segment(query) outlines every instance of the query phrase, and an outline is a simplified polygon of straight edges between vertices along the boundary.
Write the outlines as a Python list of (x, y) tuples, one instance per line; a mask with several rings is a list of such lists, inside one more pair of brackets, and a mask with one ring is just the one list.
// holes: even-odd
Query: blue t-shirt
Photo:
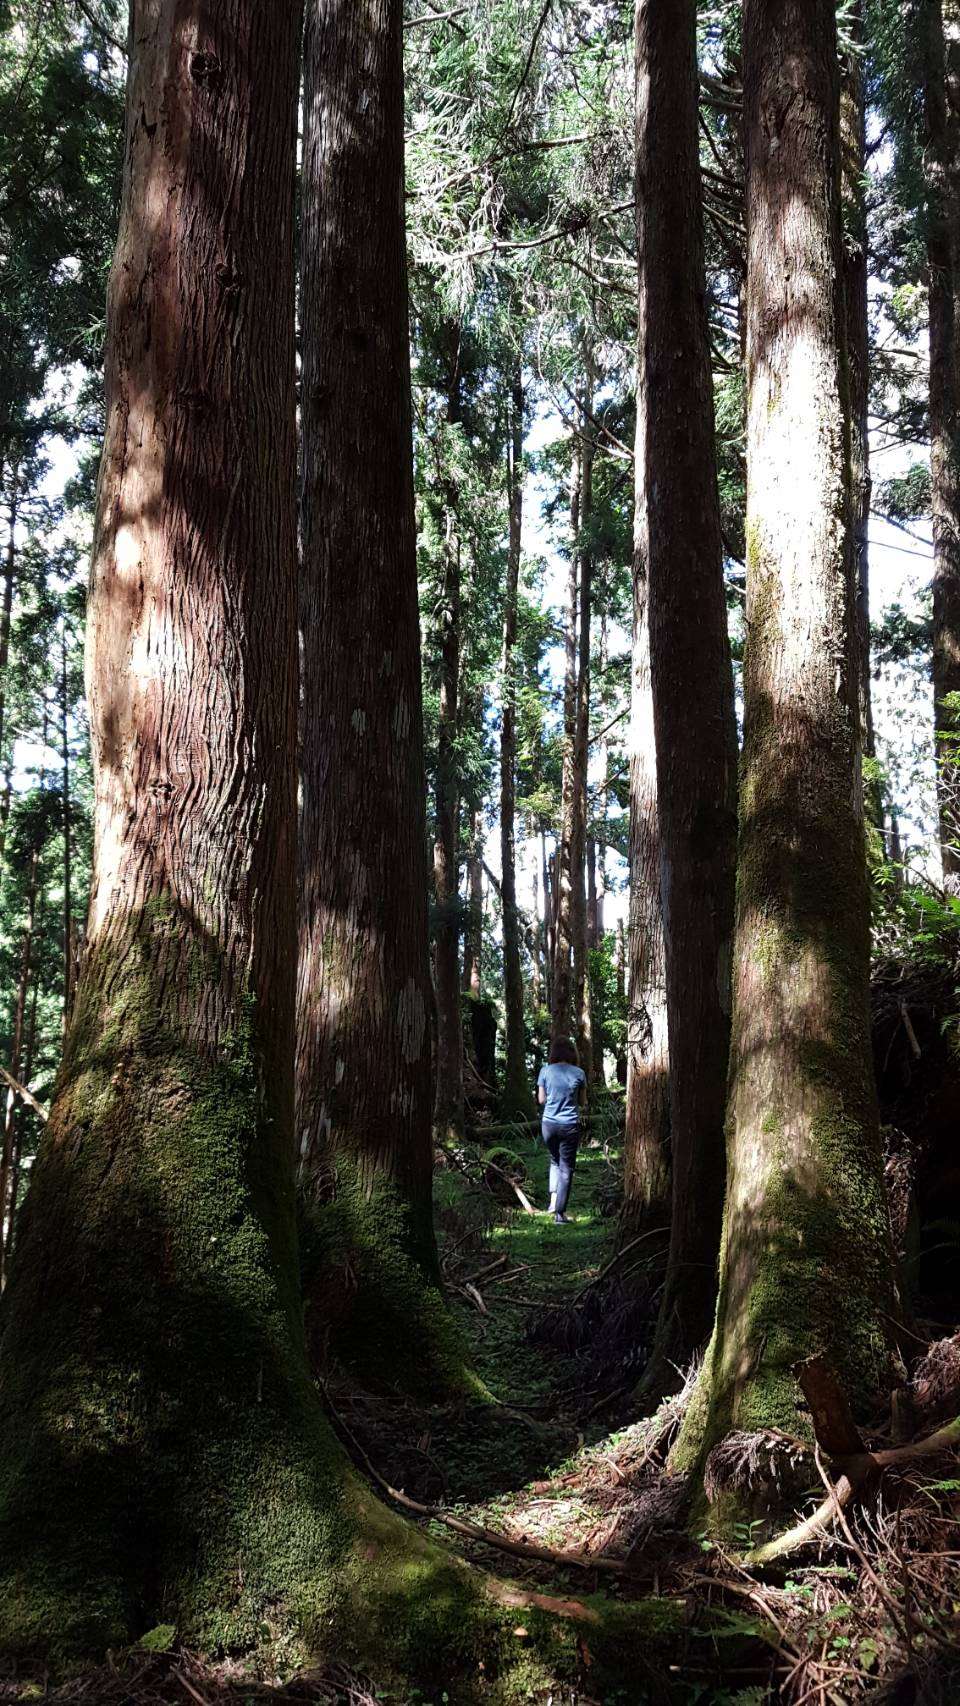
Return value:
[(538, 1079), (538, 1087), (545, 1090), (545, 1102), (543, 1108), (543, 1120), (565, 1125), (576, 1125), (580, 1120), (579, 1097), (580, 1088), (586, 1083), (584, 1071), (578, 1066), (565, 1063), (558, 1063), (542, 1066)]

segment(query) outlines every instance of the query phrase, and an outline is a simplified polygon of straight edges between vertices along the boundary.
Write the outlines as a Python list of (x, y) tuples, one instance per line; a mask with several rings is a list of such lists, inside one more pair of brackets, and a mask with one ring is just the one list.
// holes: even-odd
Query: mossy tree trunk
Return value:
[(638, 266), (639, 272), (638, 410), (643, 412), (644, 467), (638, 474), (647, 557), (652, 701), (657, 760), (661, 893), (665, 937), (672, 1155), (672, 1206), (670, 1252), (653, 1355), (643, 1383), (648, 1397), (657, 1399), (680, 1379), (677, 1372), (707, 1340), (713, 1320), (724, 1187), (724, 1132), (730, 1016), (730, 981), (736, 848), (737, 743), (726, 611), (706, 305), (699, 153), (695, 0), (639, 0), (636, 13)]
[(929, 417), (934, 567), (933, 578), (933, 647), (932, 662), (941, 855), (945, 882), (954, 891), (960, 886), (960, 357), (958, 351), (960, 308), (960, 44), (953, 30), (948, 48), (944, 22), (951, 0), (921, 0), (917, 16), (922, 56), (927, 201), (926, 228), (929, 314)]
[(95, 856), (87, 942), (53, 1105), (18, 1228), (0, 1348), (0, 1648), (50, 1656), (103, 1653), (163, 1621), (204, 1650), (234, 1649), (298, 1633), (320, 1640), (352, 1558), (361, 1500), (321, 1413), (306, 1367), (294, 1220), (294, 1119), (296, 582), (293, 289), (293, 203), (300, 12), (295, 0), (233, 0), (216, 9), (182, 0), (138, 0), (132, 12), (121, 228), (109, 287), (105, 443), (100, 479), (88, 627), (88, 682), (95, 775)]
[(500, 768), (501, 895), (504, 969), (505, 1067), (501, 1105), (507, 1117), (529, 1118), (533, 1107), (526, 1069), (526, 1039), (519, 917), (516, 890), (517, 664), (516, 649), (522, 534), (524, 469), (523, 447), (525, 402), (522, 371), (518, 362), (512, 378), (509, 414), (510, 432), (507, 455), (507, 490), (509, 510), (509, 533), (503, 621)]
[(896, 1298), (870, 1047), (868, 1007), (869, 921), (861, 803), (857, 641), (845, 407), (843, 266), (838, 171), (838, 64), (833, 0), (747, 0), (743, 21), (749, 293), (748, 384), (747, 644), (744, 671), (745, 714), (726, 1200), (717, 1324), (674, 1456), (677, 1465), (701, 1462), (706, 1449), (731, 1429), (779, 1428), (794, 1436), (810, 1432), (794, 1374), (795, 1364), (815, 1352), (829, 1360), (859, 1404), (890, 1382)]
[(646, 413), (638, 407), (635, 460), (636, 478), (630, 731), (629, 913), (625, 967), (627, 996), (626, 1079), (624, 1151), (624, 1199), (620, 1230), (623, 1240), (670, 1221), (669, 1114), (669, 1056), (656, 759), (650, 665), (647, 510), (645, 501)]
[[(302, 667), (299, 971), (297, 1009), (297, 1127), (301, 1191), (321, 1238), (306, 1277), (311, 1315), (335, 1294), (345, 1298), (339, 1320), (323, 1319), (337, 1350), (382, 1379), (443, 1385), (447, 1372), (432, 1216), (431, 991), (425, 872), (425, 797), (404, 216), (402, 17), (401, 0), (380, 0), (361, 9), (345, 0), (308, 0), (305, 38), (301, 264), (302, 396), (300, 636)], [(349, 1267), (353, 1284), (338, 1288), (330, 1272)]]

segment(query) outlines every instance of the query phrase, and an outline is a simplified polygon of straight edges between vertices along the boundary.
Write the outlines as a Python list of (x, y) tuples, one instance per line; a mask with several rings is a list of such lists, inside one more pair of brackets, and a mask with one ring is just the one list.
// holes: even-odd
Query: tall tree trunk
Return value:
[[(593, 1078), (592, 1046), (592, 1011), (589, 979), (586, 868), (588, 813), (588, 777), (590, 720), (593, 552), (588, 542), (581, 540), (579, 547), (579, 618), (576, 690), (576, 717), (573, 780), (576, 828), (571, 858), (573, 885), (573, 952), (574, 1008), (580, 1062), (590, 1083)], [(588, 530), (592, 520), (594, 446), (592, 437), (586, 430), (582, 439), (580, 517), (581, 532)], [(592, 348), (586, 350), (584, 360), (584, 404), (581, 413), (585, 424), (593, 411), (595, 373)]]
[(505, 1072), (501, 1104), (507, 1117), (527, 1117), (533, 1109), (526, 1070), (526, 1038), (519, 920), (516, 891), (516, 834), (517, 694), (515, 649), (517, 633), (519, 579), (521, 562), (523, 487), (524, 396), (522, 372), (518, 363), (513, 378), (510, 403), (510, 435), (507, 464), (509, 532), (503, 623), (502, 668), (503, 697), (500, 752), (500, 817), (505, 1029)]
[(633, 626), (631, 680), (630, 749), (629, 912), (626, 977), (627, 986), (626, 1085), (624, 1149), (624, 1199), (621, 1220), (621, 1239), (667, 1223), (670, 1213), (669, 1110), (669, 1058), (656, 756), (650, 670), (647, 514), (645, 496), (645, 410), (637, 408), (635, 534), (633, 568)]
[[(436, 1338), (440, 1299), (423, 1293), (438, 1271), (432, 1219), (431, 991), (423, 846), (426, 832), (403, 185), (402, 8), (398, 0), (377, 0), (362, 9), (344, 0), (308, 0), (305, 38), (301, 264), (302, 398), (300, 631), (302, 668), (299, 967), (297, 1001), (297, 1128), (302, 1192), (329, 1220), (337, 1264), (349, 1261), (355, 1282), (333, 1327), (335, 1349), (355, 1362), (409, 1383), (440, 1376)], [(330, 1274), (323, 1265), (308, 1282), (311, 1301), (331, 1294)]]
[(730, 985), (736, 850), (737, 739), (726, 610), (706, 305), (699, 154), (695, 0), (639, 0), (636, 13), (637, 129), (637, 224), (639, 289), (638, 408), (645, 415), (643, 486), (649, 591), (650, 665), (657, 763), (662, 907), (664, 920), (670, 1073), (672, 1200), (670, 1251), (653, 1355), (644, 1378), (645, 1396), (657, 1400), (682, 1377), (677, 1372), (706, 1341), (713, 1322), (725, 1172), (724, 1130), (730, 1019)]
[[(463, 1042), (460, 1002), (459, 947), (458, 824), (459, 815), (457, 755), (461, 603), (461, 551), (457, 517), (457, 492), (452, 477), (446, 482), (443, 575), (440, 600), (440, 697), (435, 799), (434, 892), (436, 915), (434, 950), (437, 1032), (434, 1129), (437, 1142), (462, 1139), (464, 1131)], [(453, 350), (447, 409), (447, 425), (458, 426), (461, 417), (459, 357), (459, 335), (452, 339)]]
[(960, 699), (953, 698), (960, 693), (960, 352), (957, 347), (960, 294), (960, 117), (956, 88), (956, 69), (947, 63), (943, 0), (921, 0), (918, 19), (923, 54), (929, 317), (929, 416), (933, 535), (933, 647), (932, 664), (941, 852), (945, 884), (953, 891), (960, 885)]
[(161, 1620), (205, 1650), (256, 1646), (267, 1618), (279, 1641), (322, 1638), (342, 1571), (349, 1574), (362, 1498), (335, 1446), (307, 1372), (297, 1264), (294, 1185), (296, 561), (293, 291), (293, 218), (299, 9), (293, 0), (236, 0), (215, 9), (192, 0), (137, 0), (130, 38), (123, 208), (108, 305), (106, 419), (88, 624), (88, 679), (95, 780), (95, 851), (87, 944), (51, 1113), (20, 1222), (0, 1347), (0, 1647), (8, 1653), (83, 1654), (130, 1641)]
[(0, 602), (0, 756), (2, 756), (5, 732), (6, 680), (8, 666), (16, 572), (16, 530), (18, 515), (19, 491), (19, 466), (15, 462), (11, 470), (11, 486), (7, 512), (8, 537), (4, 565), (2, 598)]
[[(15, 1112), (11, 1149), (9, 1193), (6, 1231), (3, 1244), (2, 1261), (4, 1280), (10, 1261), (14, 1242), (22, 1172), (23, 1123), (26, 1109), (19, 1103)], [(23, 1065), (22, 1081), (27, 1088), (31, 1087), (36, 1052), (39, 976), (35, 973), (31, 978), (29, 1015)], [(43, 894), (41, 890), (36, 903), (34, 932), (37, 937), (42, 937)]]
[(482, 814), (478, 807), (471, 815), (470, 839), (466, 862), (466, 913), (464, 935), (462, 987), (464, 993), (479, 997), (481, 992), (482, 970), (483, 903), (483, 849)]
[[(32, 849), (28, 881), (26, 918), (21, 942), (20, 959), (10, 1052), (9, 1070), (14, 1079), (21, 1080), (28, 997), (32, 978), (36, 907), (39, 880), (40, 850), (39, 836)], [(9, 1085), (6, 1089), (2, 1141), (0, 1149), (0, 1290), (5, 1284), (8, 1217), (12, 1212), (12, 1180), (15, 1168), (16, 1132), (20, 1119), (17, 1095)]]
[(72, 1007), (74, 988), (74, 938), (72, 912), (72, 817), (70, 791), (70, 767), (68, 713), (67, 637), (65, 624), (61, 634), (61, 694), (60, 717), (63, 860), (63, 1023), (67, 1025)]
[(777, 1428), (793, 1436), (810, 1436), (794, 1369), (815, 1351), (829, 1360), (859, 1405), (885, 1386), (891, 1375), (891, 1323), (897, 1309), (870, 1045), (868, 1002), (869, 922), (860, 786), (858, 655), (845, 422), (843, 261), (839, 203), (837, 50), (834, 0), (747, 0), (743, 19), (749, 293), (748, 382), (747, 644), (744, 671), (745, 729), (738, 884), (727, 1190), (717, 1325), (674, 1456), (678, 1465), (695, 1462), (727, 1431)]
[(577, 672), (579, 645), (578, 617), (580, 562), (579, 543), (582, 485), (582, 439), (575, 434), (571, 447), (570, 544), (565, 635), (564, 709), (560, 823), (553, 877), (554, 925), (551, 1029), (553, 1038), (572, 1038), (577, 1018), (574, 953), (577, 924), (577, 880), (578, 872), (577, 833), (580, 820), (576, 765), (577, 717)]
[[(868, 234), (865, 180), (867, 165), (866, 138), (866, 104), (863, 51), (865, 44), (865, 0), (856, 0), (846, 22), (852, 41), (842, 63), (840, 117), (841, 185), (844, 220), (844, 287), (850, 415), (850, 473), (859, 667), (860, 736), (863, 755), (873, 759), (875, 752), (871, 688), (869, 594), (869, 524), (872, 487), (870, 465), (869, 422), (870, 357), (868, 291)], [(864, 797), (871, 823), (882, 827), (882, 800), (878, 783), (872, 778)]]

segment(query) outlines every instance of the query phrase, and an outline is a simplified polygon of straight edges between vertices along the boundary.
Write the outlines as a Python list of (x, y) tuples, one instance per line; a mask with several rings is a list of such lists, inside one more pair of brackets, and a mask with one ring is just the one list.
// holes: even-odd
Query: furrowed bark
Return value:
[[(301, 263), (302, 395), (300, 637), (303, 674), (299, 859), (300, 944), (297, 1001), (297, 1128), (301, 1193), (312, 1227), (305, 1268), (309, 1324), (320, 1315), (337, 1352), (380, 1380), (449, 1385), (453, 1364), (439, 1291), (432, 1214), (431, 992), (424, 860), (425, 800), (403, 188), (402, 15), (398, 0), (377, 0), (361, 9), (343, 0), (308, 0), (305, 37)], [(354, 1277), (347, 1289), (335, 1278), (346, 1266)]]
[(678, 1466), (702, 1463), (704, 1452), (730, 1429), (777, 1428), (795, 1437), (810, 1435), (793, 1369), (815, 1353), (843, 1370), (854, 1404), (863, 1404), (893, 1379), (896, 1296), (870, 1045), (868, 1001), (869, 919), (860, 786), (858, 655), (849, 502), (838, 146), (838, 70), (833, 0), (748, 0), (743, 18), (749, 291), (748, 386), (747, 642), (727, 1187), (717, 1324), (673, 1457)]
[(665, 944), (672, 1154), (672, 1216), (669, 1260), (653, 1354), (644, 1378), (644, 1394), (654, 1402), (682, 1382), (682, 1369), (707, 1339), (713, 1322), (725, 1172), (724, 1129), (730, 1018), (730, 980), (736, 848), (737, 743), (726, 610), (706, 305), (699, 156), (695, 0), (639, 1), (636, 14), (637, 128), (637, 220), (639, 283), (638, 410), (643, 412), (645, 526), (649, 585), (650, 670), (657, 763), (661, 889)]

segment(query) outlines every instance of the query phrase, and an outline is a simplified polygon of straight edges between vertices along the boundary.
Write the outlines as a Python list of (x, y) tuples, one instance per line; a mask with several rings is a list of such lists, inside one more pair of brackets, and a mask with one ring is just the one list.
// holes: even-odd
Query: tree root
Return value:
[(845, 1397), (835, 1376), (819, 1359), (813, 1359), (797, 1372), (803, 1391), (810, 1405), (818, 1444), (841, 1471), (834, 1483), (822, 1472), (829, 1493), (810, 1517), (745, 1555), (743, 1565), (751, 1569), (762, 1568), (825, 1536), (834, 1520), (845, 1526), (844, 1512), (853, 1499), (875, 1484), (887, 1468), (903, 1468), (924, 1458), (960, 1449), (960, 1415), (924, 1439), (884, 1450), (870, 1451), (866, 1448), (853, 1421)]

